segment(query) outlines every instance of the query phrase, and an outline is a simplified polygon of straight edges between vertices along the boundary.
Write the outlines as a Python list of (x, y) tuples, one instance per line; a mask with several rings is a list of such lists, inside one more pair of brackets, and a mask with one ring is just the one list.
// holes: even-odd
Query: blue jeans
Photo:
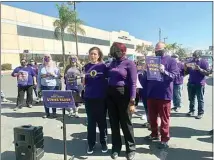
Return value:
[[(41, 91), (44, 90), (59, 90), (59, 86), (41, 86)], [(50, 109), (46, 107), (44, 103), (45, 112), (47, 116), (48, 115), (50, 114), (49, 110)], [(52, 108), (53, 115), (54, 114), (56, 114), (56, 108)]]
[(191, 84), (189, 83), (187, 84), (188, 88), (189, 104), (190, 102), (189, 106), (189, 110), (190, 112), (194, 112), (195, 110), (195, 99), (197, 96), (198, 104), (198, 114), (204, 114), (204, 98), (205, 86), (199, 84), (195, 85), (197, 84)]
[(174, 84), (173, 89), (173, 104), (175, 108), (181, 108), (182, 102), (182, 97), (181, 94), (183, 93), (181, 93), (183, 89), (183, 85), (181, 84), (176, 85), (178, 84)]

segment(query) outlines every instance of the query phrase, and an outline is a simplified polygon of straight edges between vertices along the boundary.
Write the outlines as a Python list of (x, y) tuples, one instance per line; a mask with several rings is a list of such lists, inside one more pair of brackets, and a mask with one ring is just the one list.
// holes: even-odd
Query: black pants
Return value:
[(189, 111), (194, 112), (195, 110), (195, 100), (197, 96), (198, 104), (198, 114), (204, 114), (204, 98), (205, 86), (192, 84), (189, 83), (187, 84), (188, 88), (189, 104)]
[(86, 97), (85, 101), (85, 105), (87, 116), (88, 123), (87, 128), (87, 134), (88, 144), (91, 148), (92, 147), (95, 145), (96, 141), (96, 124), (98, 124), (98, 126), (100, 133), (100, 141), (101, 145), (106, 145), (107, 143), (107, 131), (106, 114), (106, 109), (105, 100), (103, 99), (87, 99)]
[(30, 86), (18, 87), (18, 93), (17, 102), (17, 106), (18, 106), (22, 107), (24, 102), (23, 103), (24, 99), (25, 92), (27, 92), (27, 98), (26, 102), (27, 106), (32, 105), (33, 99), (33, 85)]
[(110, 122), (112, 133), (112, 152), (120, 152), (122, 147), (121, 137), (120, 132), (120, 126), (121, 126), (124, 136), (126, 148), (126, 152), (128, 153), (136, 150), (135, 145), (133, 126), (131, 120), (131, 113), (129, 112), (128, 105), (130, 100), (130, 96), (129, 89), (126, 87), (109, 87), (108, 90), (107, 100), (108, 106), (108, 110)]

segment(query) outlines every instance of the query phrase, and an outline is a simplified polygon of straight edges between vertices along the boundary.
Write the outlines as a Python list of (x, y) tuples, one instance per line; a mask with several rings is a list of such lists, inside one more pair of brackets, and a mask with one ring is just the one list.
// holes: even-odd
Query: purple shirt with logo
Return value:
[[(201, 73), (200, 71), (192, 69), (193, 68), (187, 68), (187, 72), (189, 73), (189, 82), (190, 84), (194, 84), (205, 85), (206, 81), (206, 76)], [(188, 63), (194, 63), (200, 67), (201, 68), (205, 70), (209, 70), (209, 65), (207, 61), (203, 59), (201, 59), (197, 61), (193, 60), (190, 62)]]
[(14, 76), (15, 72), (16, 73), (20, 74), (17, 77), (17, 81), (18, 87), (28, 86), (33, 85), (33, 77), (37, 76), (36, 75), (35, 71), (30, 67), (29, 66), (25, 67), (20, 66), (20, 67), (15, 68), (11, 75)]
[(175, 76), (179, 74), (179, 71), (177, 63), (174, 59), (169, 56), (164, 56), (162, 57), (161, 58), (161, 65), (162, 63), (165, 67), (165, 69), (164, 73), (161, 73), (162, 79), (162, 81), (148, 80), (147, 81), (147, 98), (150, 99), (170, 100), (172, 100), (173, 94), (173, 82), (175, 78)]
[(105, 64), (104, 63), (100, 63), (96, 64), (89, 63), (84, 66), (85, 82), (85, 92), (84, 97), (87, 98), (104, 98), (106, 97), (107, 81), (107, 68)]
[(112, 86), (121, 86), (119, 87), (125, 86), (129, 87), (130, 93), (130, 98), (133, 99), (136, 97), (136, 88), (137, 74), (137, 70), (136, 66), (134, 62), (125, 58), (121, 60), (113, 60), (111, 64), (109, 66), (108, 76), (109, 80), (109, 85)]
[(177, 66), (178, 64), (179, 74), (175, 77), (174, 82), (175, 85), (179, 85), (183, 84), (184, 76), (184, 71), (185, 73), (184, 68), (184, 64), (180, 62), (179, 63), (178, 61)]

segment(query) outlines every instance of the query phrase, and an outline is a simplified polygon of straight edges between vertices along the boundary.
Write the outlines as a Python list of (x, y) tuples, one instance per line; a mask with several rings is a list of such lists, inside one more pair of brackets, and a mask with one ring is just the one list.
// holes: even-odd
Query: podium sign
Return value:
[(43, 101), (46, 107), (51, 108), (75, 108), (75, 104), (74, 99), (72, 93), (72, 91), (68, 91), (54, 90), (44, 90), (42, 91), (43, 97)]

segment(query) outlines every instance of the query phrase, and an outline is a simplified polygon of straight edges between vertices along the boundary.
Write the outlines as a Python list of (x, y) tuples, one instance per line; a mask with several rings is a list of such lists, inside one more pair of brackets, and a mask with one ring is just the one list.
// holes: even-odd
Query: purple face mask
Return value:
[(77, 61), (77, 59), (76, 58), (72, 58), (70, 59), (72, 63), (76, 63)]
[(49, 57), (45, 57), (44, 60), (46, 62), (50, 62), (50, 58)]

